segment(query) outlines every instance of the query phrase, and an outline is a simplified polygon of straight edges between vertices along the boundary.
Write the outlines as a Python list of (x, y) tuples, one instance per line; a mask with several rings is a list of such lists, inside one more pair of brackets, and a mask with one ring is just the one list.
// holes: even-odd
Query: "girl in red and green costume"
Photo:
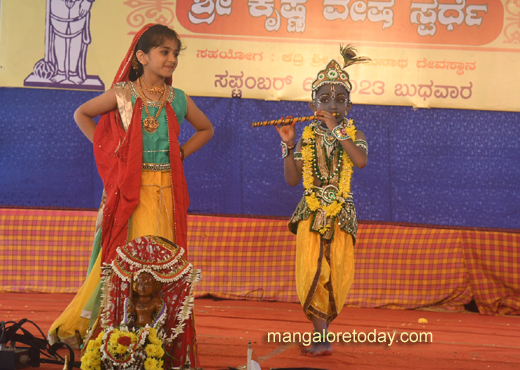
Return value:
[[(101, 268), (115, 259), (117, 250), (136, 238), (147, 235), (162, 237), (183, 248), (187, 258), (187, 209), (189, 205), (189, 198), (183, 166), (183, 160), (206, 144), (213, 136), (213, 128), (209, 120), (184, 91), (171, 87), (172, 75), (177, 66), (182, 43), (175, 31), (163, 25), (148, 24), (137, 33), (116, 75), (111, 89), (79, 107), (74, 116), (79, 128), (93, 144), (97, 167), (104, 184), (106, 199), (102, 207), (102, 220), (100, 229), (96, 234), (93, 256), (87, 279), (69, 306), (51, 327), (49, 334), (51, 340), (61, 339), (66, 342), (75, 343), (76, 331), (83, 338), (88, 328), (95, 330), (96, 320), (99, 314), (99, 297)], [(189, 140), (181, 145), (178, 141), (181, 125), (185, 119), (197, 130)], [(179, 342), (193, 346), (195, 341), (194, 325), (191, 317)], [(98, 126), (92, 118), (101, 115)]]

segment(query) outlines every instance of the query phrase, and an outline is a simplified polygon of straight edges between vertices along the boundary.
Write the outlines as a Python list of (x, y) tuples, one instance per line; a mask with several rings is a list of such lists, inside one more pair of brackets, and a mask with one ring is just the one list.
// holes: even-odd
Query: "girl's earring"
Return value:
[(134, 70), (138, 70), (139, 66), (139, 63), (136, 57), (134, 56), (132, 59), (132, 67)]

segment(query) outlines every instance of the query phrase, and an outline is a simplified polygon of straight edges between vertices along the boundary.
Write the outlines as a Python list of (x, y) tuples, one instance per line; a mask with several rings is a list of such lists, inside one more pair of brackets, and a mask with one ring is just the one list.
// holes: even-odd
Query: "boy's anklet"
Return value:
[[(329, 343), (328, 339), (327, 338), (327, 334), (323, 335), (325, 334), (318, 332), (314, 329), (313, 328), (313, 333), (312, 340), (313, 338), (313, 343)], [(318, 340), (315, 340), (316, 339)]]

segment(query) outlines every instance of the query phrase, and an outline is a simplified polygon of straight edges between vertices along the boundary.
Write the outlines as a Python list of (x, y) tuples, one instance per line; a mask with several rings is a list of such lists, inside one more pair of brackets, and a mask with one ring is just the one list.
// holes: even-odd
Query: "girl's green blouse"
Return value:
[[(157, 130), (153, 133), (148, 133), (142, 127), (143, 145), (143, 163), (162, 164), (170, 163), (169, 150), (168, 124), (166, 117), (166, 109), (163, 108), (158, 118), (159, 126)], [(182, 125), (187, 112), (187, 102), (185, 93), (179, 89), (170, 87), (170, 93), (167, 101), (171, 104), (177, 118), (179, 125)], [(158, 102), (147, 101), (150, 115), (155, 116), (159, 106)], [(132, 107), (134, 105), (138, 95), (132, 83), (131, 85)], [(143, 106), (142, 115), (142, 122), (147, 116), (146, 111)]]

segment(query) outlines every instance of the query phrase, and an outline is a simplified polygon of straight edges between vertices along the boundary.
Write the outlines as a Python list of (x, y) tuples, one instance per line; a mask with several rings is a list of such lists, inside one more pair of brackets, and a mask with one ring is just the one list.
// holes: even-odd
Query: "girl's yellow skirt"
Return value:
[[(174, 216), (172, 208), (172, 193), (171, 176), (169, 171), (142, 171), (142, 183), (140, 193), (140, 201), (131, 218), (129, 230), (129, 241), (141, 236), (154, 235), (163, 237), (171, 241), (175, 241), (175, 229)], [(101, 286), (100, 282), (101, 274), (101, 255), (100, 251), (101, 239), (101, 230), (99, 230), (95, 238), (91, 260), (95, 260), (84, 283), (80, 288), (72, 301), (56, 321), (52, 325), (49, 331), (49, 340), (52, 344), (57, 341), (58, 335), (60, 340), (76, 348), (78, 347), (77, 332), (83, 339), (88, 328), (93, 325), (99, 314), (100, 294)]]

